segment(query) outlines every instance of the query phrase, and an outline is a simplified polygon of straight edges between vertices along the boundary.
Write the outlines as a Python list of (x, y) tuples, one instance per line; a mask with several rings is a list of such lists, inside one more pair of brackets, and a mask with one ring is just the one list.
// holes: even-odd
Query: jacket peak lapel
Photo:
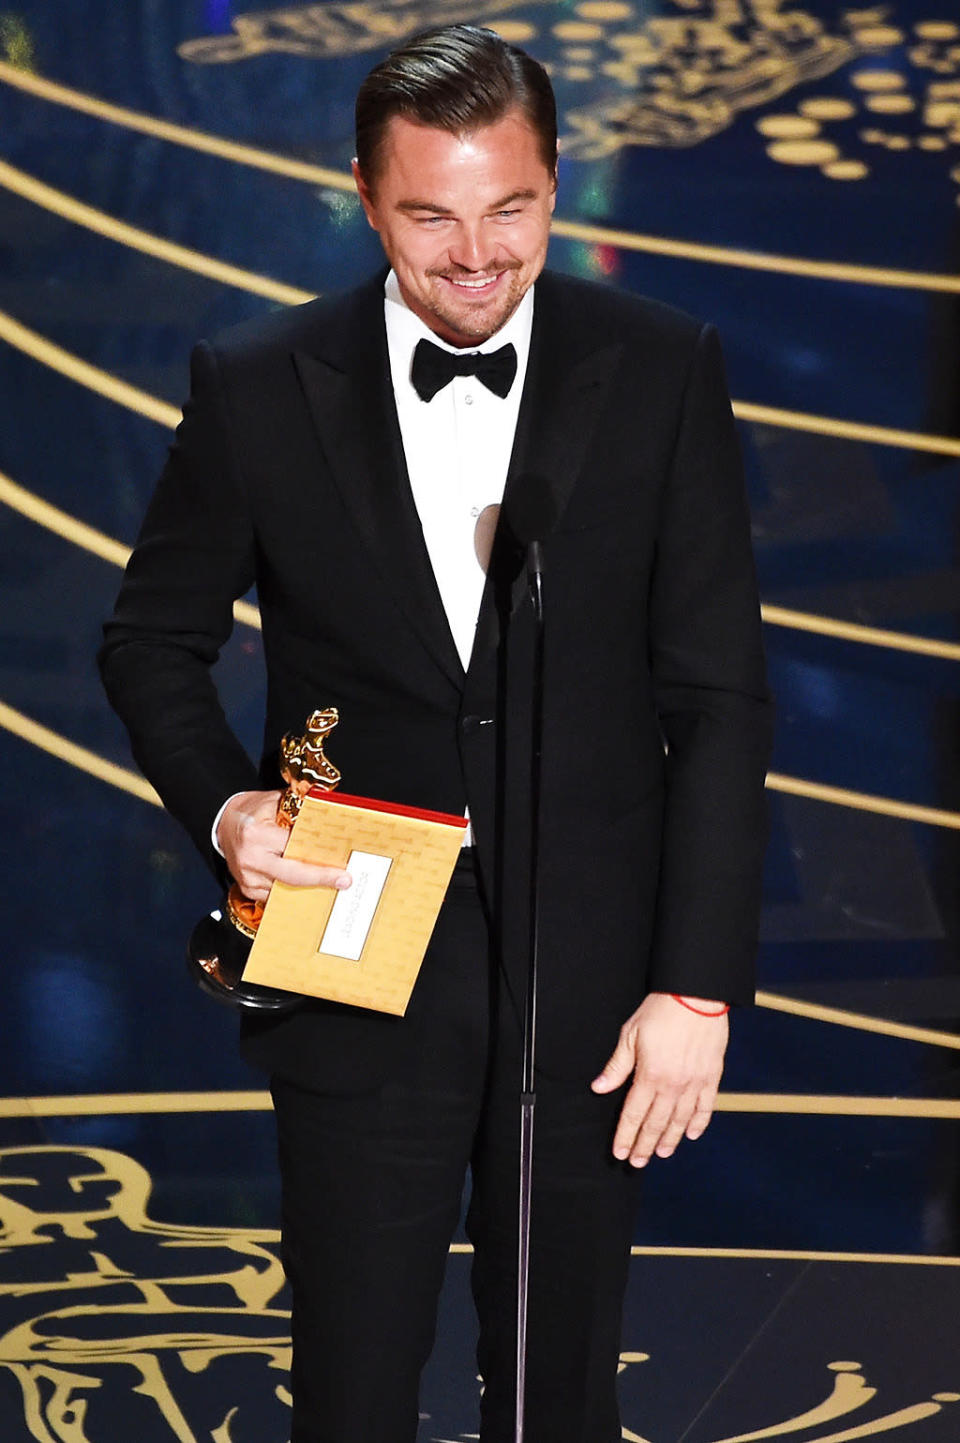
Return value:
[(347, 510), (402, 611), (434, 659), (455, 686), (462, 689), (465, 674), (446, 618), (409, 484), (390, 377), (383, 312), (382, 280), (358, 293), (354, 312), (339, 335), (326, 334), (320, 346), (296, 350), (294, 360), (321, 450)]
[[(562, 298), (555, 293), (556, 278), (545, 275), (538, 283), (530, 357), (494, 551), (494, 561), (500, 569), (495, 586), (494, 563), (484, 593), (471, 667), (496, 645), (499, 630), (496, 590), (505, 584), (503, 569), (510, 570), (510, 556), (517, 557), (517, 548), (508, 531), (510, 513), (543, 513), (547, 533), (561, 518), (582, 469), (608, 387), (623, 350), (622, 342), (603, 344), (593, 335), (572, 337), (564, 332), (561, 316)], [(517, 608), (527, 591), (523, 569), (515, 559), (510, 610)]]

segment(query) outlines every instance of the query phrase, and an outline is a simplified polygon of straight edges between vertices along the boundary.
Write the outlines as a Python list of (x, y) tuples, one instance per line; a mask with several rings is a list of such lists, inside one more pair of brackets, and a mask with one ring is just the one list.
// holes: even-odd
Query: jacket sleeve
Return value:
[(105, 626), (99, 661), (108, 698), (128, 729), (134, 758), (171, 813), (185, 826), (213, 870), (222, 877), (223, 863), (211, 845), (210, 828), (219, 808), (230, 794), (258, 786), (258, 772), (228, 725), (211, 677), (211, 668), (232, 629), (232, 602), (247, 591), (254, 580), (254, 545), (250, 515), (231, 441), (226, 402), (215, 353), (203, 342), (194, 351), (191, 363), (191, 395), (127, 568), (113, 615)]
[(687, 382), (673, 458), (661, 501), (651, 599), (650, 642), (655, 699), (666, 753), (666, 790), (650, 988), (740, 1003), (752, 1002), (766, 824), (764, 785), (772, 738), (772, 708), (766, 685), (759, 608), (741, 460), (717, 334), (709, 325), (700, 333)]

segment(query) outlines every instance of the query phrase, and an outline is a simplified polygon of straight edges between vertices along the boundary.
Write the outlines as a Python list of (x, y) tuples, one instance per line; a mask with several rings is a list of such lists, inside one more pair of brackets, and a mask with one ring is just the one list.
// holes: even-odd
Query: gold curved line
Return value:
[[(15, 320), (6, 313), (0, 311), (0, 337), (40, 362), (113, 401), (173, 429), (179, 424), (180, 413), (177, 408), (92, 365), (48, 340)], [(757, 421), (777, 427), (952, 456), (960, 456), (960, 440), (874, 426), (863, 423), (842, 421), (807, 413), (794, 412), (733, 400), (733, 413), (741, 420)]]
[(150, 136), (289, 178), (355, 193), (354, 180), (343, 172), (286, 157), (163, 120), (150, 115), (106, 102), (96, 97), (19, 69), (6, 62), (0, 62), (0, 81), (47, 101)]
[[(960, 1257), (951, 1255), (897, 1254), (770, 1249), (691, 1247), (644, 1245), (632, 1245), (631, 1257), (673, 1257), (699, 1259), (824, 1262), (887, 1265), (909, 1265), (951, 1267), (960, 1267)], [(450, 1254), (465, 1255), (474, 1253), (470, 1243), (452, 1243), (449, 1248)]]
[(156, 806), (162, 806), (159, 796), (144, 778), (137, 773), (113, 763), (44, 726), (4, 703), (0, 701), (0, 727), (66, 763), (105, 782)]
[[(137, 774), (116, 765), (0, 703), (0, 725), (82, 769), (156, 804), (160, 804), (155, 791)], [(779, 774), (770, 773), (765, 781), (768, 788), (813, 799), (938, 826), (960, 829), (960, 814), (897, 801), (876, 795), (854, 792)]]
[[(766, 788), (779, 792), (901, 819), (960, 830), (960, 814), (954, 812), (901, 801), (771, 772), (766, 777)], [(0, 474), (0, 498), (26, 515), (69, 539), (75, 534), (80, 545), (116, 563), (120, 560), (116, 554), (106, 554), (118, 543), (33, 496)], [(260, 629), (259, 612), (248, 603), (239, 601), (234, 603), (234, 615), (244, 624)], [(101, 765), (108, 767), (114, 765), (104, 761)], [(60, 738), (65, 746), (73, 745)]]
[[(960, 660), (960, 645), (861, 625), (827, 617), (765, 604), (761, 606), (762, 619), (768, 624), (921, 655)], [(0, 473), (0, 501), (32, 520), (79, 546), (116, 565), (125, 566), (130, 554), (130, 548), (57, 508)], [(234, 606), (234, 615), (238, 621), (259, 630), (261, 626), (258, 608), (239, 600)]]
[(960, 1050), (960, 1035), (946, 1031), (896, 1022), (825, 1005), (801, 1001), (774, 993), (758, 990), (755, 1003), (760, 1007), (812, 1020), (816, 1020), (852, 1029), (956, 1050)]
[[(631, 1256), (668, 1256), (675, 1257), (759, 1260), (814, 1261), (887, 1265), (910, 1265), (952, 1267), (960, 1267), (960, 1257), (951, 1255), (893, 1254), (766, 1249), (688, 1247), (673, 1247), (634, 1245), (631, 1249)], [(460, 1245), (461, 1251), (470, 1245)]]
[(764, 272), (816, 279), (906, 289), (960, 294), (960, 277), (952, 275), (809, 259), (732, 247), (720, 246), (631, 232), (593, 224), (554, 219), (552, 229), (554, 233), (570, 239), (596, 245), (608, 245), (616, 248)]
[[(907, 652), (960, 661), (960, 645), (864, 626), (835, 619), (764, 604), (760, 611), (765, 623)], [(130, 554), (130, 548), (53, 506), (0, 473), (0, 501), (71, 542), (121, 567), (125, 566)], [(233, 607), (237, 621), (259, 630), (262, 626), (256, 606), (238, 600)]]
[[(81, 548), (120, 568), (125, 567), (131, 553), (131, 548), (52, 505), (0, 472), (0, 503), (4, 504), (30, 520)], [(256, 606), (244, 601), (235, 601), (233, 609), (234, 617), (240, 623), (258, 630), (262, 630), (259, 612)]]
[[(924, 655), (960, 660), (960, 645), (878, 629), (765, 604), (760, 608), (763, 619), (768, 624)], [(130, 554), (130, 548), (52, 505), (0, 473), (0, 501), (40, 525), (113, 564), (124, 568)], [(260, 614), (255, 606), (238, 600), (233, 607), (237, 621), (261, 630)]]
[(771, 790), (906, 820), (953, 829), (960, 829), (960, 813), (938, 809), (847, 789), (776, 773), (767, 773), (766, 786)]
[(959, 1119), (960, 1115), (960, 1099), (796, 1094), (750, 1093), (720, 1093), (717, 1097), (716, 1107), (718, 1111), (742, 1113), (766, 1113), (802, 1115)]
[(59, 535), (73, 544), (121, 568), (125, 567), (132, 549), (54, 506), (0, 473), (0, 501), (26, 518)]
[(739, 420), (847, 440), (859, 441), (934, 454), (960, 457), (960, 439), (879, 426), (734, 400), (732, 406), (735, 415)]
[[(766, 787), (774, 791), (912, 821), (960, 830), (960, 813), (939, 809), (771, 772), (766, 777)], [(129, 551), (118, 543), (46, 503), (0, 474), (0, 499), (30, 518), (116, 564), (124, 564)], [(244, 624), (260, 629), (259, 612), (248, 603), (239, 601), (234, 604), (234, 616)], [(3, 319), (0, 312), (0, 334)]]
[(312, 293), (222, 261), (123, 222), (105, 212), (85, 204), (0, 160), (0, 186), (26, 200), (72, 223), (83, 227), (111, 240), (164, 262), (284, 305), (295, 305), (313, 299)]
[[(808, 278), (947, 293), (960, 293), (960, 276), (808, 259), (706, 244), (625, 231), (594, 224), (555, 219), (552, 231), (565, 239), (702, 262)], [(0, 62), (0, 80), (36, 97), (130, 129), (238, 163), (296, 180), (355, 193), (352, 178), (343, 172), (251, 147), (106, 102), (96, 97)]]
[(0, 311), (0, 338), (42, 364), (100, 395), (169, 428), (177, 428), (181, 414), (175, 407), (99, 368), (51, 342), (36, 332), (16, 321), (6, 313)]
[(259, 611), (256, 605), (240, 600), (233, 603), (233, 616), (240, 623), (258, 631), (262, 631), (262, 623)]
[(0, 1098), (0, 1117), (129, 1115), (160, 1113), (267, 1111), (273, 1109), (270, 1094), (265, 1091), (238, 1091), (234, 1092), (193, 1092), (80, 1095)]
[(882, 629), (815, 614), (806, 613), (765, 603), (761, 607), (762, 619), (766, 624), (851, 641), (856, 643), (956, 661), (960, 660), (960, 644)]
[[(0, 1117), (42, 1116), (259, 1111), (270, 1111), (273, 1105), (268, 1091), (230, 1091), (174, 1092), (63, 1095), (0, 1098)], [(933, 1098), (900, 1098), (877, 1096), (720, 1092), (716, 1109), (731, 1113), (842, 1116), (960, 1119), (960, 1100)]]

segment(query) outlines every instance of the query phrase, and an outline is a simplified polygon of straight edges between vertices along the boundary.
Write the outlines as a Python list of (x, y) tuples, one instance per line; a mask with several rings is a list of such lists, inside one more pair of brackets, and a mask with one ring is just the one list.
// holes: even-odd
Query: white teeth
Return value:
[(452, 283), (459, 287), (469, 289), (479, 289), (488, 285), (498, 277), (489, 277), (478, 281), (460, 281), (451, 279)]

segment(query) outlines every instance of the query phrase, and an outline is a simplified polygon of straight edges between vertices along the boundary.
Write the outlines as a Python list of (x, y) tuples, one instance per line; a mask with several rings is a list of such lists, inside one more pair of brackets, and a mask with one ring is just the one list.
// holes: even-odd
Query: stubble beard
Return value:
[[(502, 294), (497, 297), (495, 309), (472, 307), (467, 299), (460, 307), (446, 304), (444, 297), (433, 292), (437, 302), (431, 307), (433, 315), (449, 333), (473, 345), (481, 344), (499, 331), (516, 311), (530, 283), (525, 283), (520, 274), (521, 262), (503, 267), (507, 284)], [(438, 281), (437, 290), (442, 289), (444, 278), (450, 278), (452, 273), (448, 271), (427, 272), (429, 277)]]

